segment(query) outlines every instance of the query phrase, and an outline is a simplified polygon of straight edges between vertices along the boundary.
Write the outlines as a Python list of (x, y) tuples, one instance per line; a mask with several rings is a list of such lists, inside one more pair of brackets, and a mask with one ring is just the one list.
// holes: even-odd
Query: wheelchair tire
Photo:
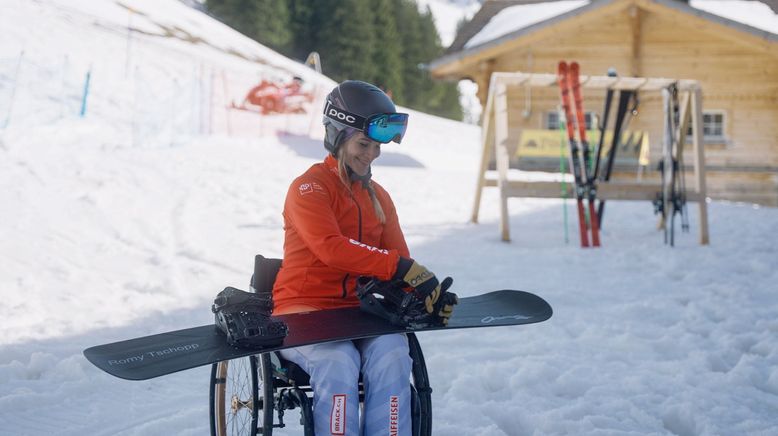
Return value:
[(414, 333), (408, 333), (407, 336), (409, 344), (410, 354), (413, 360), (412, 372), (413, 388), (412, 396), (414, 401), (418, 403), (412, 406), (418, 413), (417, 419), (414, 419), (412, 431), (414, 435), (425, 436), (430, 436), (432, 433), (432, 413), (431, 388), (425, 360), (423, 354), (419, 341)]
[(257, 355), (220, 362), (212, 365), (210, 389), (210, 423), (212, 436), (263, 435), (271, 435), (273, 427), (273, 390), (270, 360), (267, 354)]

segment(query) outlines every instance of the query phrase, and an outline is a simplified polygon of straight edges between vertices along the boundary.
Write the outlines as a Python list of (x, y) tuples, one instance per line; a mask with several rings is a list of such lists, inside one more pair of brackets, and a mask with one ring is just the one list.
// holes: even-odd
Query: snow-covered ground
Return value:
[[(210, 301), (226, 285), (246, 288), (254, 254), (282, 255), (281, 207), (290, 180), (324, 156), (315, 119), (307, 115), (266, 117), (223, 109), (226, 101), (240, 96), (239, 85), (263, 77), (305, 74), (310, 86), (328, 89), (332, 83), (171, 1), (122, 0), (134, 13), (111, 1), (0, 1), (0, 128), (0, 190), (0, 435), (207, 435), (209, 368), (200, 368), (149, 381), (131, 382), (107, 376), (85, 360), (80, 351), (92, 345), (211, 322)], [(692, 233), (679, 235), (674, 250), (664, 245), (649, 203), (609, 203), (600, 250), (582, 250), (576, 245), (572, 204), (568, 203), (570, 243), (565, 245), (562, 200), (510, 199), (512, 244), (499, 241), (497, 195), (493, 189), (485, 190), (480, 225), (468, 224), (476, 177), (480, 132), (477, 127), (413, 112), (406, 142), (385, 146), (373, 174), (393, 195), (413, 256), (437, 273), (455, 277), (455, 291), (464, 296), (506, 287), (531, 291), (549, 300), (556, 313), (549, 321), (531, 326), (420, 334), (433, 386), (434, 435), (471, 435), (778, 435), (778, 287), (777, 256), (778, 210), (743, 204), (710, 202), (711, 246), (697, 245), (696, 207), (690, 205)], [(84, 72), (92, 71), (87, 113), (79, 118)], [(172, 37), (154, 22), (209, 41), (209, 45)], [(127, 19), (140, 29), (128, 40)], [(232, 47), (245, 58), (226, 54), (223, 47)], [(278, 434), (299, 434), (294, 424)], [(263, 68), (245, 59), (266, 59)]]

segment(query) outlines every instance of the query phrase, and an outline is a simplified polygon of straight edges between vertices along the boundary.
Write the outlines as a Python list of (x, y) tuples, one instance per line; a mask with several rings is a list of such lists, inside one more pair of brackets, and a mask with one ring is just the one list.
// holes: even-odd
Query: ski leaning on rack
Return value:
[[(603, 147), (605, 143), (605, 134), (607, 127), (610, 111), (614, 93), (613, 89), (609, 87), (606, 92), (605, 103), (602, 119), (599, 128), (600, 135), (596, 152), (596, 157), (594, 165), (594, 172), (592, 177), (596, 182), (600, 173), (600, 165)], [(610, 77), (617, 77), (616, 69), (610, 68), (606, 74)], [(601, 229), (602, 217), (602, 212), (598, 207), (598, 229)], [(603, 203), (600, 200), (600, 205)]]
[[(591, 156), (586, 138), (583, 105), (580, 89), (579, 68), (577, 62), (573, 62), (569, 65), (562, 60), (558, 65), (558, 83), (560, 88), (561, 102), (564, 109), (570, 155), (570, 168), (574, 178), (581, 243), (581, 247), (589, 247), (589, 226), (587, 226), (584, 204), (584, 196), (587, 196), (591, 228), (591, 238), (593, 246), (600, 246), (597, 212), (594, 205), (596, 197), (596, 185), (591, 173)], [(574, 117), (570, 99), (571, 91), (575, 102), (576, 117)], [(577, 124), (580, 141), (576, 138), (575, 124)]]
[[(635, 91), (627, 90), (621, 90), (619, 93), (619, 99), (611, 144), (605, 165), (600, 178), (605, 182), (609, 181), (613, 171), (616, 154), (621, 144), (621, 137), (623, 128), (627, 125), (629, 120), (628, 115), (633, 115), (637, 113), (637, 95)], [(597, 214), (599, 221), (599, 227), (602, 228), (602, 222), (604, 214), (605, 200), (600, 200), (598, 205)], [(630, 109), (630, 102), (634, 103)], [(605, 143), (601, 138), (601, 144)]]
[(511, 290), (501, 290), (460, 299), (447, 326), (434, 326), (415, 328), (399, 327), (382, 318), (368, 313), (357, 307), (296, 313), (281, 315), (272, 318), (285, 323), (289, 331), (281, 344), (254, 348), (242, 348), (230, 346), (223, 333), (212, 324), (148, 336), (92, 347), (85, 350), (84, 354), (89, 361), (102, 370), (117, 377), (129, 380), (144, 380), (226, 360), (312, 344), (377, 336), (395, 333), (521, 325), (541, 322), (550, 318), (553, 312), (551, 306), (539, 296), (526, 292)]
[[(688, 232), (689, 228), (688, 221), (688, 214), (686, 210), (686, 197), (682, 158), (679, 135), (686, 134), (680, 130), (683, 122), (680, 118), (677, 84), (673, 84), (662, 91), (665, 114), (664, 126), (663, 157), (659, 165), (663, 188), (655, 203), (655, 211), (661, 214), (660, 226), (664, 229), (664, 243), (674, 247), (675, 223), (675, 214), (681, 214), (682, 231)], [(669, 218), (670, 226), (669, 231), (667, 222)]]

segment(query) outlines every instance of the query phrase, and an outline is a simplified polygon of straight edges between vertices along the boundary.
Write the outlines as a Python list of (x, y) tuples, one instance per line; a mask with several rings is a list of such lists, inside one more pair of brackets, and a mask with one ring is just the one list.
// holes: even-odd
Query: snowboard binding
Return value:
[(286, 324), (271, 318), (273, 304), (272, 299), (255, 293), (250, 293), (231, 287), (227, 287), (217, 295), (211, 310), (215, 315), (215, 324), (227, 337), (227, 341), (231, 346), (253, 348), (281, 345), (288, 332)]
[[(434, 314), (427, 313), (424, 300), (418, 296), (416, 292), (406, 292), (403, 288), (404, 283), (400, 280), (388, 281), (381, 281), (372, 277), (361, 276), (357, 279), (356, 293), (360, 301), (361, 310), (388, 320), (393, 325), (410, 329), (417, 329), (445, 325), (441, 317)], [(456, 299), (455, 294), (449, 294)]]

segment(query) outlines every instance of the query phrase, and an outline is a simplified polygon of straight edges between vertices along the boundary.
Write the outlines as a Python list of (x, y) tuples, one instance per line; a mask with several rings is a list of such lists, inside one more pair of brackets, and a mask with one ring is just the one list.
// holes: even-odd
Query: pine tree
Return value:
[(290, 17), (289, 24), (289, 28), (292, 35), (292, 43), (289, 52), (290, 56), (301, 61), (307, 58), (308, 54), (312, 51), (318, 50), (314, 43), (315, 37), (319, 30), (319, 20), (316, 13), (315, 4), (316, 0), (286, 0)]
[(254, 15), (254, 33), (255, 37), (259, 42), (284, 54), (288, 54), (291, 50), (293, 41), (290, 15), (286, 1), (276, 0), (254, 0), (254, 5), (256, 12)]
[(330, 77), (337, 81), (349, 79), (370, 81), (375, 76), (377, 68), (373, 64), (370, 51), (374, 44), (376, 32), (372, 25), (372, 19), (369, 8), (370, 4), (360, 0), (320, 0), (315, 3), (317, 15), (320, 20), (320, 27), (316, 36), (319, 52), (323, 60), (323, 72)]
[(371, 48), (372, 54), (372, 61), (376, 68), (375, 76), (372, 78), (371, 82), (391, 93), (392, 97), (403, 95), (403, 78), (401, 72), (403, 63), (401, 49), (401, 43), (394, 15), (392, 13), (395, 1), (391, 0), (372, 0), (371, 10), (374, 20), (373, 25), (375, 29), (380, 29), (379, 36)]
[(425, 112), (458, 120), (462, 120), (462, 110), (459, 101), (459, 93), (455, 83), (446, 83), (433, 80), (430, 75), (425, 64), (442, 55), (444, 50), (441, 44), (439, 35), (436, 28), (431, 11), (428, 6), (425, 12), (417, 15), (418, 37), (418, 71), (414, 78), (421, 90), (412, 107)]
[(206, 7), (209, 12), (220, 20), (239, 32), (251, 38), (256, 38), (256, 34), (255, 19), (258, 12), (255, 0), (206, 0)]
[(422, 60), (420, 26), (417, 7), (414, 1), (408, 0), (394, 0), (395, 6), (395, 20), (400, 36), (399, 40), (401, 44), (400, 50), (403, 63), (401, 70), (401, 74), (403, 82), (403, 93), (399, 96), (395, 93), (395, 97), (399, 103), (417, 109), (419, 101), (423, 101), (423, 94), (422, 73), (418, 67)]
[(369, 81), (392, 93), (392, 98), (398, 104), (437, 115), (460, 119), (462, 113), (456, 84), (435, 82), (423, 66), (443, 53), (431, 11), (420, 13), (415, 0), (206, 0), (206, 6), (209, 12), (233, 28), (289, 57), (303, 61), (311, 51), (318, 51), (321, 56), (323, 72), (336, 81), (351, 79)]

